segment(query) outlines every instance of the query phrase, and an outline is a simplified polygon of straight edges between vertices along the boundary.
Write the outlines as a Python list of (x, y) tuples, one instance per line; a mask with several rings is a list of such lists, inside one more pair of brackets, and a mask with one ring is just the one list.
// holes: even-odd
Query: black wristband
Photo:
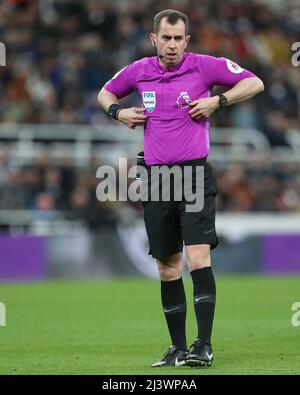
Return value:
[(117, 120), (118, 119), (117, 114), (118, 112), (121, 108), (122, 107), (118, 104), (116, 103), (109, 105), (108, 113), (111, 117)]

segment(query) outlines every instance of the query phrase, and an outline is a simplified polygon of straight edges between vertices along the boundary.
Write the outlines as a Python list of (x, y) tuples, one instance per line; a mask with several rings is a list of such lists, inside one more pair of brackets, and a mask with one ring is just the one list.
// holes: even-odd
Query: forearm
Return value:
[(246, 78), (237, 83), (235, 86), (226, 92), (224, 94), (228, 100), (229, 105), (233, 104), (249, 99), (254, 96), (260, 92), (264, 90), (264, 85), (262, 81), (257, 77), (249, 77), (251, 78)]
[[(146, 108), (132, 107), (130, 108), (120, 109), (116, 112), (115, 116), (111, 113), (110, 115), (114, 118), (121, 122), (131, 129), (135, 129), (136, 126), (144, 125), (148, 117), (148, 116), (143, 114), (145, 109)], [(98, 95), (98, 100), (103, 109), (108, 112), (109, 107), (113, 104), (119, 104), (119, 101), (116, 95), (102, 88)]]
[[(228, 99), (228, 105), (240, 102), (248, 99), (252, 97), (258, 93), (264, 90), (264, 85), (262, 81), (257, 77), (252, 77), (243, 79), (232, 88), (223, 94)], [(193, 108), (189, 112), (189, 113), (193, 119), (197, 120), (203, 117), (207, 117), (211, 116), (216, 109), (220, 107), (220, 103), (219, 102), (220, 96), (216, 95), (208, 98), (202, 98), (194, 101), (188, 104)]]
[(98, 95), (98, 100), (103, 109), (107, 112), (111, 104), (119, 103), (119, 101), (117, 97), (112, 93), (102, 88)]

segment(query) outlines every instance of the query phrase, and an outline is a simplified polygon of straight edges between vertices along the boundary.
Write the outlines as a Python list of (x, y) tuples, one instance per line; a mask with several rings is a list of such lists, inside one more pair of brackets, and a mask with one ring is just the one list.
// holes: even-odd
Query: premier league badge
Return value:
[(156, 104), (156, 100), (155, 91), (150, 91), (148, 92), (143, 92), (143, 103), (146, 110), (150, 113), (154, 111)]
[(176, 103), (179, 108), (188, 108), (190, 102), (191, 104), (192, 100), (188, 94), (187, 92), (181, 92), (177, 99)]

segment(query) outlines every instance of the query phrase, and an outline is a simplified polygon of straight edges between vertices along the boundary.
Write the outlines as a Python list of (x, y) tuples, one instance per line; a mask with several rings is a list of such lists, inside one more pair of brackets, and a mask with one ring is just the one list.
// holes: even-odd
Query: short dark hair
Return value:
[(167, 9), (160, 12), (155, 15), (154, 20), (154, 34), (158, 34), (160, 26), (161, 20), (166, 17), (169, 24), (174, 25), (179, 21), (177, 20), (181, 20), (184, 22), (185, 26), (185, 34), (188, 35), (189, 33), (189, 21), (187, 16), (179, 11), (171, 9)]

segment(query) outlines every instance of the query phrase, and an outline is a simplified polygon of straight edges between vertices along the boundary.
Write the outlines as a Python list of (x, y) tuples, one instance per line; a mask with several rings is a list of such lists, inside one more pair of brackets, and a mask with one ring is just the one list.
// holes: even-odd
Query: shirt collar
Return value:
[(175, 71), (179, 69), (185, 60), (187, 56), (187, 54), (185, 51), (181, 60), (178, 64), (173, 67), (170, 67), (168, 68), (160, 64), (159, 61), (158, 57), (155, 57), (154, 60), (155, 65), (159, 68), (160, 71), (166, 72), (171, 71)]

